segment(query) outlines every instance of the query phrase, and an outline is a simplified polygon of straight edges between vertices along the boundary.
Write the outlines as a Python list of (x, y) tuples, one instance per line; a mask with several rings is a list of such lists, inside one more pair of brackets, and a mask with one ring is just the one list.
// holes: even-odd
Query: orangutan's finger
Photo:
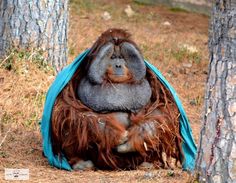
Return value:
[(119, 145), (124, 144), (127, 140), (128, 142), (128, 131), (125, 131), (121, 136), (119, 141)]

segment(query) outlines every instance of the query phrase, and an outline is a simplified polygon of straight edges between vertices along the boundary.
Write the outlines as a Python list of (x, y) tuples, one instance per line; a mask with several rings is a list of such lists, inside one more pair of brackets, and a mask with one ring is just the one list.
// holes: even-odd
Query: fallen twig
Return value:
[(11, 58), (9, 57), (14, 53), (12, 52), (1, 62), (0, 66), (1, 68), (4, 63), (5, 62), (9, 59), (7, 58)]
[(8, 131), (7, 131), (0, 144), (0, 150), (1, 148), (1, 147), (5, 140), (7, 136), (11, 129), (10, 127)]

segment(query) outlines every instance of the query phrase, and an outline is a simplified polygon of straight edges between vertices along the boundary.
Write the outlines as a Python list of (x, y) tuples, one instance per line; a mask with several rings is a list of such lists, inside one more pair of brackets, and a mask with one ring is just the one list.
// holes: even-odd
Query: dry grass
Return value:
[(0, 93), (0, 107), (2, 108), (1, 113), (1, 122), (4, 124), (19, 125), (33, 128), (37, 128), (40, 117), (41, 118), (44, 100), (45, 100), (45, 96), (49, 86), (54, 79), (54, 73), (52, 69), (47, 65), (43, 65), (42, 61), (34, 55), (39, 54), (34, 51), (25, 52), (13, 51), (8, 58), (3, 62), (0, 71), (0, 76), (2, 79)]
[[(119, 0), (112, 1), (104, 0), (73, 0), (71, 6), (69, 40), (69, 49), (70, 51), (69, 62), (78, 54), (85, 49), (91, 46), (101, 32), (111, 27), (117, 27), (126, 29), (133, 34), (133, 38), (141, 48), (145, 57), (159, 69), (176, 90), (185, 108), (193, 129), (194, 137), (198, 143), (198, 135), (200, 126), (201, 114), (203, 108), (204, 94), (204, 86), (207, 72), (208, 54), (207, 48), (208, 32), (208, 18), (202, 15), (194, 14), (186, 12), (174, 12), (165, 7), (159, 7), (145, 6), (131, 3), (131, 1)], [(169, 172), (171, 170), (160, 170), (142, 171), (144, 170), (109, 172), (105, 171), (87, 172), (67, 172), (50, 167), (47, 162), (42, 156), (41, 138), (38, 123), (41, 117), (46, 92), (55, 77), (50, 67), (43, 64), (38, 53), (31, 51), (18, 52), (14, 51), (7, 60), (5, 60), (0, 69), (0, 121), (0, 182), (4, 180), (4, 168), (30, 168), (30, 182), (139, 182), (185, 182), (189, 179), (187, 173), (183, 172), (179, 169), (175, 169), (173, 177)], [(124, 8), (130, 3), (135, 12), (133, 17), (128, 18), (124, 12)], [(101, 17), (104, 11), (108, 11), (112, 18), (105, 22)], [(6, 133), (11, 128), (2, 144), (1, 143)], [(167, 20), (171, 25), (169, 26), (163, 25)]]

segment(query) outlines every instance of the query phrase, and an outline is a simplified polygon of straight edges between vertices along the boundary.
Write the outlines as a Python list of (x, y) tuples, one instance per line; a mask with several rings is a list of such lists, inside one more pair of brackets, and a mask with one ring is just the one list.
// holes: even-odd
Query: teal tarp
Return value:
[[(59, 73), (49, 89), (47, 94), (43, 114), (41, 124), (41, 130), (43, 141), (43, 148), (44, 154), (47, 158), (50, 164), (51, 165), (59, 168), (68, 170), (72, 170), (72, 169), (65, 157), (59, 159), (59, 157), (53, 154), (52, 148), (51, 135), (51, 116), (54, 104), (55, 101), (58, 95), (63, 89), (70, 80), (82, 61), (83, 61), (86, 55), (88, 54), (89, 50), (86, 50), (81, 54), (70, 64), (66, 67)], [(182, 145), (182, 148), (185, 158), (184, 157), (183, 168), (185, 170), (194, 170), (196, 152), (197, 150), (195, 143), (193, 139), (192, 132), (188, 119), (181, 103), (174, 89), (163, 76), (158, 69), (146, 61), (145, 60), (146, 65), (155, 73), (157, 77), (172, 94), (179, 109), (181, 115), (180, 118), (180, 125), (181, 135), (184, 141)]]

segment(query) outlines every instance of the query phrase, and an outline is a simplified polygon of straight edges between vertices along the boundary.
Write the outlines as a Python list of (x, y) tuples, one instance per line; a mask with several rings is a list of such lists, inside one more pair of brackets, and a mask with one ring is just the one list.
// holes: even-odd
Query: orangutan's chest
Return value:
[(99, 112), (116, 111), (136, 111), (140, 109), (146, 105), (149, 101), (152, 93), (151, 88), (148, 81), (144, 80), (138, 84), (116, 84), (96, 85), (91, 84), (85, 77), (80, 83), (77, 92), (79, 99), (87, 106), (95, 111)]

